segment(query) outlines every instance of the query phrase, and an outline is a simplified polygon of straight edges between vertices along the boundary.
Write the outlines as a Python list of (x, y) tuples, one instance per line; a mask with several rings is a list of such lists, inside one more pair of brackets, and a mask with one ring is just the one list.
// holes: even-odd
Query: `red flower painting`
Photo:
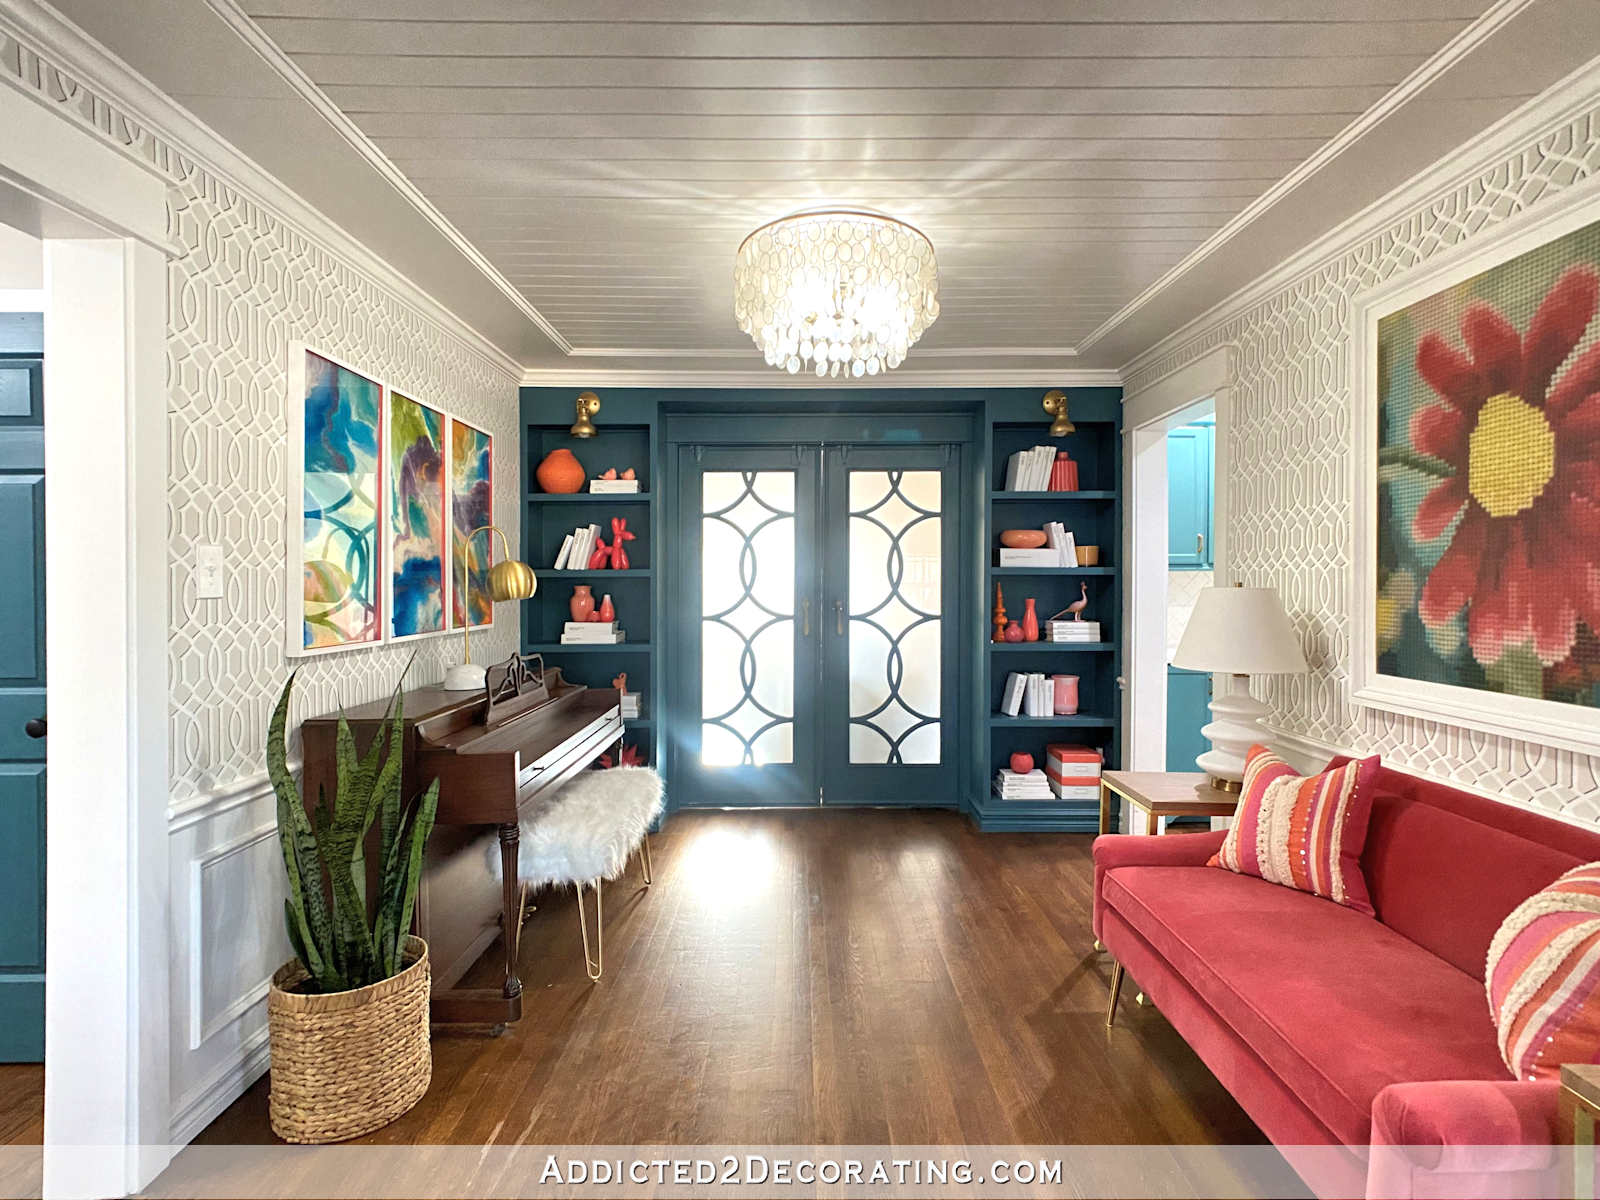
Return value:
[(1600, 341), (1573, 355), (1595, 316), (1600, 279), (1589, 265), (1566, 270), (1544, 296), (1523, 334), (1489, 303), (1473, 303), (1460, 318), (1461, 350), (1433, 331), (1417, 342), (1416, 370), (1440, 399), (1416, 411), (1410, 426), (1411, 446), (1454, 469), (1421, 500), (1411, 526), (1416, 540), (1429, 542), (1455, 527), (1450, 542), (1423, 584), (1416, 609), (1425, 625), (1438, 629), (1466, 611), (1467, 643), (1478, 664), (1494, 664), (1511, 648), (1527, 645), (1546, 669), (1568, 660), (1578, 641), (1580, 624), (1600, 631)]

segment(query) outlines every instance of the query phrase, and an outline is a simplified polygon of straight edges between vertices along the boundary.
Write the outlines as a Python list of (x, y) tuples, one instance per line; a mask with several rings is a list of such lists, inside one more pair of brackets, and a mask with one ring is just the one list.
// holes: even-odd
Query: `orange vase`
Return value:
[(549, 453), (536, 468), (536, 480), (545, 493), (570, 494), (579, 492), (583, 486), (586, 478), (584, 469), (570, 449), (559, 448)]

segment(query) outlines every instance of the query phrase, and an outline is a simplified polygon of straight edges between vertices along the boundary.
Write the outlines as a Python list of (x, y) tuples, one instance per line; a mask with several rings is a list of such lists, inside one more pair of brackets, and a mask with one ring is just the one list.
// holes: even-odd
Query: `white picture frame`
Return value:
[[(488, 439), (490, 450), (489, 524), (494, 524), (494, 438), (491, 432), (464, 418), (447, 413), (446, 460), (447, 547), (446, 632), (461, 633), (463, 625), (455, 623), (454, 608), (454, 592), (460, 577), (454, 560), (454, 503), (455, 499), (454, 456), (457, 423)], [(493, 629), (495, 605), (491, 602), (488, 607), (489, 621), (477, 624), (468, 623), (465, 627), (470, 631)], [(493, 560), (495, 534), (491, 532), (483, 535), (487, 542), (489, 561)]]
[[(286, 448), (287, 454), (286, 472), (284, 550), (285, 576), (285, 652), (290, 659), (312, 658), (373, 648), (385, 644), (387, 631), (387, 558), (382, 552), (386, 529), (383, 427), (387, 413), (387, 384), (380, 376), (300, 340), (290, 340), (287, 346)], [(379, 388), (379, 437), (376, 542), (380, 552), (377, 597), (376, 638), (313, 648), (304, 645), (304, 505), (305, 405), (307, 381), (307, 357), (309, 353), (372, 382)]]
[(1593, 754), (1600, 751), (1600, 710), (1561, 702), (1381, 674), (1377, 669), (1378, 428), (1377, 329), (1380, 319), (1600, 219), (1600, 181), (1599, 177), (1575, 186), (1526, 215), (1516, 218), (1352, 298), (1348, 367), (1352, 398), (1352, 470), (1353, 531), (1351, 589), (1347, 604), (1351, 619), (1349, 663), (1352, 701), (1359, 707), (1446, 723), (1466, 729)]
[(389, 449), (391, 434), (391, 408), (397, 395), (434, 413), (440, 418), (441, 494), (444, 544), (441, 548), (442, 592), (441, 629), (399, 635), (395, 630), (393, 538), (392, 486), (390, 456), (385, 453), (381, 466), (381, 487), (384, 504), (383, 523), (385, 559), (382, 620), (383, 642), (390, 644), (414, 642), (450, 635), (450, 629), (451, 489), (449, 446), (449, 433), (452, 421), (457, 420), (449, 411), (406, 390), (385, 386), (382, 405), (385, 451)]

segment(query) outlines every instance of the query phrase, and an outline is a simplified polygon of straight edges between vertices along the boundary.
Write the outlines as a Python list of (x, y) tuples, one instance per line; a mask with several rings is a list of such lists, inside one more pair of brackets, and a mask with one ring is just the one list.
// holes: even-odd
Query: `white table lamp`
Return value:
[(1209, 775), (1212, 787), (1235, 792), (1241, 785), (1248, 748), (1262, 740), (1261, 718), (1268, 714), (1267, 706), (1248, 692), (1248, 675), (1298, 673), (1309, 669), (1301, 644), (1274, 587), (1212, 587), (1201, 591), (1171, 663), (1184, 669), (1234, 675), (1234, 686), (1227, 694), (1214, 696), (1209, 705), (1213, 720), (1201, 730), (1213, 747), (1197, 759), (1197, 765)]

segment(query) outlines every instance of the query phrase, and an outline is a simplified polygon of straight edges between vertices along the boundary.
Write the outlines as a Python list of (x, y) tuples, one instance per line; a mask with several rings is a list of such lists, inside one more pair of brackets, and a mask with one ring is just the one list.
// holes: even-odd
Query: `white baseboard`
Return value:
[(238, 1057), (216, 1072), (200, 1086), (175, 1102), (172, 1120), (171, 1142), (175, 1145), (187, 1145), (268, 1070), (269, 1064), (268, 1030), (264, 1025), (249, 1036), (240, 1050)]

